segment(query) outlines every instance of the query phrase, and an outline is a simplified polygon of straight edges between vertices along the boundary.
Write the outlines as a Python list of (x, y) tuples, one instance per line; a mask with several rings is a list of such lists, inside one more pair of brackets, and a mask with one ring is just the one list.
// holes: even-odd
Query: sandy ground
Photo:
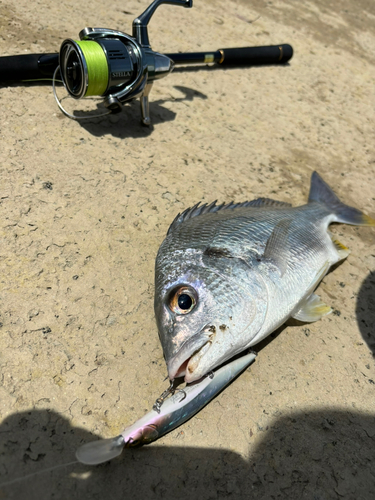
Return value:
[[(318, 293), (335, 311), (315, 324), (284, 327), (258, 347), (258, 360), (195, 418), (150, 446), (124, 453), (120, 458), (96, 468), (73, 463), (75, 448), (96, 436), (113, 437), (144, 414), (167, 385), (166, 371), (153, 313), (154, 258), (174, 215), (199, 201), (242, 201), (264, 196), (298, 204), (306, 202), (311, 172), (317, 169), (342, 199), (375, 217), (375, 110), (375, 6), (372, 0), (256, 1), (196, 1), (192, 10), (162, 5), (151, 21), (149, 33), (153, 48), (161, 52), (208, 50), (226, 47), (291, 43), (295, 54), (289, 65), (223, 70), (207, 66), (177, 71), (154, 85), (151, 95), (152, 128), (141, 127), (139, 102), (131, 103), (122, 114), (77, 123), (63, 116), (57, 108), (50, 84), (0, 87), (1, 256), (0, 499), (137, 499), (298, 498), (368, 500), (375, 490), (375, 369), (375, 273), (374, 229), (337, 226), (332, 230), (353, 253), (323, 280)], [(0, 55), (58, 51), (62, 41), (89, 25), (131, 31), (131, 21), (147, 7), (147, 1), (93, 2), (0, 0)], [(96, 109), (96, 102), (63, 101), (68, 110)]]

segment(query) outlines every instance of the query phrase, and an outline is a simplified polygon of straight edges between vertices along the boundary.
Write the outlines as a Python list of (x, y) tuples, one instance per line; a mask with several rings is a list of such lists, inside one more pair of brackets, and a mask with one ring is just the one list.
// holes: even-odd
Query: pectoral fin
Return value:
[(288, 263), (289, 255), (289, 247), (288, 236), (289, 228), (291, 221), (287, 219), (283, 219), (275, 226), (267, 242), (264, 252), (263, 257), (264, 259), (272, 261), (278, 268), (280, 271), (282, 277), (286, 271)]
[(321, 301), (320, 297), (315, 294), (311, 294), (304, 302), (301, 307), (297, 313), (293, 315), (293, 318), (305, 322), (313, 322), (318, 320), (322, 317), (332, 312), (332, 309), (323, 302)]

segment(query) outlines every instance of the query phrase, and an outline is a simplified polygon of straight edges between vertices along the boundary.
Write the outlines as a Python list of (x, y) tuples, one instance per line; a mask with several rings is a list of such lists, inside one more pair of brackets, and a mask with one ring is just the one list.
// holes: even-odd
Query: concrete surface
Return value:
[[(311, 172), (316, 169), (344, 200), (374, 217), (375, 115), (375, 6), (372, 0), (253, 1), (195, 1), (193, 10), (163, 5), (150, 22), (150, 39), (154, 49), (163, 52), (210, 50), (227, 47), (291, 43), (295, 55), (288, 65), (223, 70), (206, 66), (176, 71), (166, 79), (155, 84), (150, 97), (153, 128), (141, 127), (138, 101), (130, 104), (122, 114), (79, 122), (69, 120), (57, 109), (50, 84), (1, 86), (0, 91), (1, 255), (0, 499), (138, 499), (300, 498), (369, 500), (375, 490), (375, 369), (375, 273), (374, 229), (337, 226), (332, 230), (353, 253), (323, 280), (318, 293), (336, 311), (315, 324), (284, 327), (258, 347), (258, 361), (197, 416), (151, 446), (124, 453), (121, 458), (94, 468), (74, 463), (74, 451), (83, 441), (114, 436), (145, 413), (166, 386), (166, 371), (153, 313), (153, 267), (158, 248), (175, 214), (199, 201), (242, 201), (264, 196), (298, 204), (306, 202)], [(59, 2), (2, 0), (0, 4), (0, 55), (57, 52), (64, 38), (76, 38), (84, 26), (106, 27), (131, 32), (131, 21), (149, 5), (143, 0), (79, 3), (68, 0)], [(68, 111), (97, 109), (97, 101), (63, 101)]]

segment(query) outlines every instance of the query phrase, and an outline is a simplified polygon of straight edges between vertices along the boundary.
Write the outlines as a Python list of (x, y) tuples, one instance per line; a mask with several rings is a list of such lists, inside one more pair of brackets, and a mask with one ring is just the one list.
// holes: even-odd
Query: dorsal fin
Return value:
[(217, 200), (208, 205), (206, 203), (200, 206), (200, 202), (193, 206), (178, 214), (173, 221), (168, 230), (167, 235), (169, 234), (178, 226), (183, 222), (194, 217), (208, 213), (213, 213), (221, 210), (242, 208), (247, 207), (265, 207), (265, 206), (277, 208), (282, 208), (291, 207), (291, 204), (274, 200), (267, 198), (259, 198), (255, 200), (237, 203), (231, 202), (227, 204), (223, 203), (216, 206)]
[(254, 200), (250, 202), (246, 202), (249, 204), (246, 206), (258, 207), (262, 207), (267, 206), (277, 208), (285, 208), (293, 206), (290, 203), (284, 202), (279, 201), (268, 198), (259, 198)]

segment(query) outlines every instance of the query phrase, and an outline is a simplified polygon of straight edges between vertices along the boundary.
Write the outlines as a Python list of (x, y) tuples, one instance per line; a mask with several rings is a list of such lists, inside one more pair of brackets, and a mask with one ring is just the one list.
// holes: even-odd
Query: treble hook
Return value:
[(158, 397), (153, 406), (153, 410), (159, 413), (162, 405), (167, 398), (171, 395), (173, 395), (180, 392), (184, 394), (182, 398), (179, 402), (180, 403), (185, 399), (187, 395), (184, 389), (178, 389), (174, 387), (174, 382), (176, 381), (170, 381), (170, 386)]
[(160, 409), (163, 403), (168, 396), (174, 394), (176, 389), (174, 387), (174, 381), (170, 381), (170, 385), (167, 390), (164, 391), (156, 400), (153, 406), (153, 410), (157, 412), (158, 413), (160, 413)]

